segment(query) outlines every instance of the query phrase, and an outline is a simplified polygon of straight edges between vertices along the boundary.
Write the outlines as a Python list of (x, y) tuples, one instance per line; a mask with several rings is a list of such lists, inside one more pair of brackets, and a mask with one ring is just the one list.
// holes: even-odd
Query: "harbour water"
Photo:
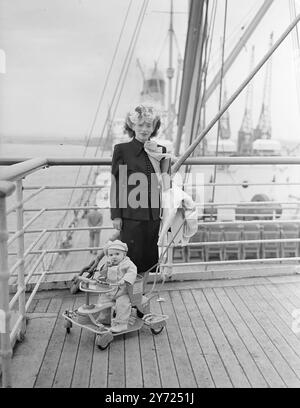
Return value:
[[(61, 144), (59, 145), (43, 143), (37, 144), (18, 144), (9, 143), (0, 145), (0, 157), (26, 158), (43, 157), (95, 157), (95, 147), (90, 147), (86, 149), (81, 145)], [(25, 178), (23, 182), (24, 187), (52, 185), (60, 186), (65, 185), (75, 185), (76, 179), (78, 184), (85, 184), (88, 175), (89, 167), (69, 166), (56, 166), (45, 169), (42, 169)], [(59, 189), (55, 190), (46, 190), (34, 197), (23, 206), (27, 209), (36, 209), (56, 207), (64, 207), (75, 200), (78, 200), (82, 192), (81, 188), (77, 190), (67, 189)], [(36, 229), (52, 228), (57, 225), (64, 215), (64, 211), (49, 211), (41, 215), (29, 228)], [(16, 230), (16, 220), (15, 211), (8, 216), (8, 228), (10, 238)], [(12, 265), (16, 260), (16, 241), (9, 246), (9, 264)], [(25, 249), (37, 238), (38, 233), (25, 234)], [(28, 222), (37, 212), (29, 211), (24, 213), (24, 223)], [(15, 193), (7, 201), (7, 208), (10, 209), (15, 201)], [(36, 190), (24, 190), (24, 198), (33, 193)]]

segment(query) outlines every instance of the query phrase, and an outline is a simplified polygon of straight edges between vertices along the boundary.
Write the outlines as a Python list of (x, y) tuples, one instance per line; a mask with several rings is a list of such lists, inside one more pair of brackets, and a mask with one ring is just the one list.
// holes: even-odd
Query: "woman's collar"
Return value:
[(134, 137), (132, 141), (132, 143), (133, 149), (135, 154), (138, 155), (140, 154), (144, 147), (144, 144), (143, 143), (139, 141)]

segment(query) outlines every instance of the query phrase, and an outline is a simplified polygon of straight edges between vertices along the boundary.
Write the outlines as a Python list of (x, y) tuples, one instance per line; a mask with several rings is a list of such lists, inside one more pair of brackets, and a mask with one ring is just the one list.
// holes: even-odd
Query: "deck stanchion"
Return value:
[(8, 260), (8, 250), (7, 246), (8, 236), (7, 226), (6, 207), (6, 197), (12, 194), (15, 188), (14, 184), (10, 182), (0, 180), (0, 326), (1, 346), (0, 351), (2, 374), (2, 388), (8, 388), (12, 386), (11, 377), (11, 367), (12, 349), (10, 339), (10, 321), (9, 298), (9, 288), (8, 283), (9, 279)]
[(19, 303), (19, 314), (21, 318), (20, 331), (17, 339), (22, 340), (25, 334), (26, 330), (26, 322), (25, 299), (25, 274), (24, 241), (24, 220), (23, 197), (23, 183), (21, 178), (16, 181), (16, 189), (17, 207), (16, 211), (17, 221), (17, 230), (19, 233), (17, 241), (18, 243), (17, 255), (19, 264), (18, 269), (18, 290), (20, 294), (18, 301)]

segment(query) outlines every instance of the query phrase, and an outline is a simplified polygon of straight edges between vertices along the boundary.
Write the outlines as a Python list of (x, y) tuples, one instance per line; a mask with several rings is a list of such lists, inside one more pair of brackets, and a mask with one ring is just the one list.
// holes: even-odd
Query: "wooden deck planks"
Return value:
[(179, 387), (196, 387), (197, 383), (190, 362), (186, 348), (184, 343), (179, 325), (176, 316), (174, 309), (173, 303), (170, 296), (169, 292), (163, 292), (161, 297), (165, 298), (166, 302), (161, 304), (163, 313), (169, 316), (166, 329), (167, 330), (168, 338), (170, 343), (170, 347), (175, 365), (179, 383)]
[(78, 348), (73, 375), (71, 386), (73, 388), (89, 388), (90, 379), (91, 367), (93, 353), (93, 349), (95, 345), (95, 334), (87, 330), (82, 330), (80, 338), (80, 342)]
[[(95, 344), (95, 340), (96, 338), (95, 334), (87, 330), (82, 330), (78, 327), (74, 327), (74, 330), (81, 330), (81, 334), (77, 354), (73, 375), (71, 386), (73, 388), (88, 388), (90, 383), (91, 369), (94, 351), (94, 348), (98, 349)], [(80, 298), (79, 297), (75, 304), (75, 308), (83, 304), (86, 300), (85, 296)], [(90, 296), (90, 303), (95, 303), (98, 297), (99, 296)]]
[(154, 340), (153, 336), (149, 329), (150, 328), (143, 326), (139, 333), (139, 341), (141, 357), (142, 372), (143, 380), (143, 387), (148, 388), (152, 388), (161, 387), (160, 375), (158, 366), (157, 357)]
[(262, 346), (253, 334), (240, 313), (238, 305), (235, 305), (234, 300), (227, 294), (223, 288), (215, 288), (214, 292), (222, 305), (227, 314), (227, 315), (234, 326), (240, 337), (246, 346), (248, 350), (267, 383), (271, 387), (285, 387), (285, 384), (273, 366), (267, 355), (266, 355)]
[(90, 375), (90, 379), (89, 388), (106, 388), (108, 383), (108, 359), (109, 349), (103, 350), (99, 350), (95, 344), (92, 353), (91, 371)]
[(125, 377), (126, 387), (131, 388), (139, 388), (143, 387), (142, 365), (141, 360), (140, 348), (139, 341), (139, 337), (137, 332), (131, 332), (125, 335)]
[(51, 299), (49, 304), (48, 307), (47, 312), (50, 313), (59, 313), (60, 307), (61, 309), (62, 302), (62, 298), (61, 298), (56, 297)]
[(262, 346), (265, 352), (274, 365), (278, 373), (283, 380), (286, 386), (293, 387), (298, 384), (298, 380), (294, 373), (289, 366), (278, 350), (274, 345), (272, 341), (257, 321), (247, 306), (244, 302), (243, 296), (239, 296), (238, 291), (235, 289), (227, 288), (225, 289), (229, 296), (233, 299), (243, 318), (253, 334), (257, 339)]
[(197, 302), (198, 306), (209, 332), (213, 338), (214, 342), (223, 361), (234, 387), (250, 387), (250, 384), (245, 374), (243, 369), (233, 351), (230, 344), (226, 338), (215, 317), (204, 295), (204, 291), (193, 291), (193, 294)]
[(300, 356), (300, 338), (293, 332), (292, 328), (292, 324), (293, 320), (292, 316), (284, 314), (283, 318), (282, 309), (274, 302), (272, 302), (263, 296), (264, 292), (260, 292), (256, 287), (252, 287), (249, 293), (258, 296), (257, 301), (261, 308), (269, 317), (272, 323), (280, 332), (297, 355), (298, 359)]
[(237, 282), (230, 286), (228, 281), (219, 282), (217, 287), (190, 282), (190, 287), (179, 285), (179, 289), (172, 283), (170, 291), (165, 288), (161, 295), (166, 301), (158, 303), (155, 296), (151, 302), (151, 310), (155, 313), (163, 313), (169, 316), (166, 328), (155, 337), (146, 325), (139, 331), (115, 337), (108, 349), (103, 351), (95, 347), (95, 334), (74, 326), (67, 335), (61, 314), (64, 310), (75, 308), (86, 302), (84, 295), (72, 296), (68, 291), (40, 293), (31, 305), (32, 314), (25, 341), (16, 347), (13, 360), (14, 386), (26, 387), (63, 388), (127, 388), (234, 387), (300, 387), (300, 336), (292, 331), (293, 310), (300, 308), (300, 280), (278, 279), (273, 282), (254, 278), (245, 285)]
[(292, 312), (295, 308), (295, 307), (291, 302), (287, 293), (285, 292), (281, 292), (278, 287), (277, 285), (267, 285), (263, 287), (270, 293), (271, 297), (272, 295), (287, 312), (291, 317), (292, 319)]
[(268, 308), (262, 309), (264, 305), (256, 294), (244, 288), (240, 288), (238, 291), (243, 298), (245, 303), (251, 308), (251, 312), (266, 334), (270, 338), (272, 342), (289, 366), (294, 375), (290, 374), (290, 378), (295, 387), (300, 387), (299, 374), (300, 376), (300, 361), (299, 357), (290, 345), (287, 339), (288, 339), (287, 333), (288, 329), (284, 327), (282, 330), (280, 322), (275, 316), (271, 316), (272, 311), (267, 309)]
[[(78, 349), (82, 330), (78, 326), (72, 328), (70, 334), (67, 334), (65, 329), (63, 325), (63, 318), (60, 318), (60, 322), (57, 323), (62, 326), (61, 329), (64, 333), (63, 341), (64, 340), (59, 360), (52, 387), (55, 388), (69, 388), (72, 383), (73, 374), (77, 357)], [(74, 301), (74, 310), (82, 303), (82, 299), (78, 298)]]
[(293, 298), (296, 299), (295, 301), (299, 308), (300, 306), (300, 286), (296, 284), (286, 284), (285, 287), (294, 295)]
[(34, 309), (35, 313), (41, 313), (46, 312), (50, 302), (50, 299), (39, 299)]
[(280, 298), (282, 299), (284, 304), (288, 307), (289, 307), (289, 311), (292, 313), (292, 311), (298, 308), (300, 308), (300, 303), (299, 299), (289, 288), (287, 284), (283, 284), (285, 285), (278, 285), (272, 286), (272, 290), (277, 293)]
[[(40, 388), (48, 388), (52, 386), (59, 362), (66, 334), (66, 330), (63, 326), (63, 319), (61, 316), (61, 314), (64, 310), (72, 308), (74, 301), (74, 297), (66, 297), (62, 302), (55, 324), (54, 328), (51, 334), (44, 358), (42, 362), (40, 370), (36, 380), (35, 387)], [(57, 307), (59, 306), (57, 303)]]
[(109, 346), (109, 350), (108, 354), (109, 358), (108, 369), (108, 381), (107, 388), (125, 388), (125, 360), (124, 339), (124, 335), (118, 335)]
[(56, 318), (56, 314), (38, 314), (34, 315), (32, 314), (29, 319), (27, 329), (27, 335), (22, 343), (19, 344), (15, 347), (12, 362), (12, 382), (14, 387), (29, 388), (33, 388), (40, 369), (40, 366), (43, 359)]
[[(179, 384), (175, 364), (173, 359), (172, 352), (166, 328), (159, 334), (154, 336), (154, 340), (161, 379), (161, 383), (163, 388), (178, 388)], [(151, 311), (155, 313), (162, 314), (161, 302), (157, 302), (157, 298), (154, 298), (151, 303)], [(168, 325), (168, 319), (167, 322)]]
[(203, 388), (214, 388), (214, 383), (212, 377), (200, 346), (184, 303), (180, 293), (181, 292), (175, 292), (171, 292), (170, 295), (176, 315), (178, 324), (187, 352), (190, 364), (194, 374), (197, 386)]
[(36, 299), (32, 299), (28, 309), (27, 312), (28, 313), (33, 313), (38, 302), (38, 300)]
[(196, 334), (205, 359), (209, 368), (212, 378), (216, 387), (221, 388), (227, 388), (232, 387), (232, 383), (221, 358), (216, 347), (212, 337), (211, 336), (200, 313), (198, 306), (191, 292), (192, 291), (182, 291), (181, 294), (185, 303), (186, 308), (191, 320), (194, 330)]
[(267, 383), (259, 370), (247, 348), (240, 337), (236, 329), (228, 317), (221, 304), (219, 300), (214, 293), (213, 289), (207, 289), (203, 292), (221, 328), (229, 343), (230, 343), (234, 353), (239, 361), (248, 380), (252, 387), (257, 388), (267, 387)]

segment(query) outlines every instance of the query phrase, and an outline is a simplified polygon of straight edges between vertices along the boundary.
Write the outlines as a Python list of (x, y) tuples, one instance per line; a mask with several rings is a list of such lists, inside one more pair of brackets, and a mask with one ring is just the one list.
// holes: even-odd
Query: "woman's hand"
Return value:
[(122, 228), (122, 219), (120, 218), (116, 218), (112, 220), (113, 226), (113, 228), (120, 231)]

